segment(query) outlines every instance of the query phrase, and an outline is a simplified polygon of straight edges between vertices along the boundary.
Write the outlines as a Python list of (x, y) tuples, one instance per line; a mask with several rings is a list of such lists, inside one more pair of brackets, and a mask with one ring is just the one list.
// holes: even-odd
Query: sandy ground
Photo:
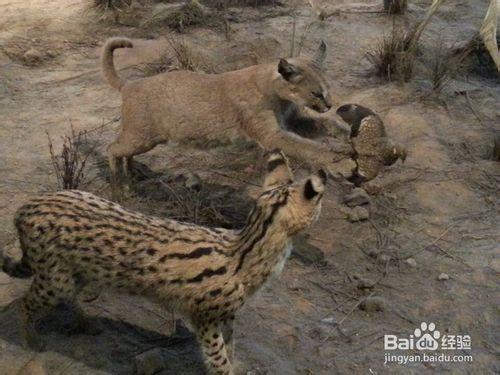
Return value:
[[(325, 1), (317, 3), (336, 14), (310, 29), (302, 53), (311, 53), (321, 37), (329, 43), (327, 70), (338, 104), (353, 102), (363, 104), (381, 113), (391, 137), (409, 148), (408, 161), (388, 168), (365, 188), (371, 193), (370, 220), (350, 224), (342, 199), (347, 187), (331, 182), (321, 219), (297, 247), (305, 256), (291, 258), (280, 280), (273, 283), (241, 310), (236, 326), (236, 356), (250, 374), (498, 373), (499, 324), (499, 163), (489, 160), (494, 132), (498, 132), (500, 89), (498, 78), (464, 74), (451, 81), (437, 98), (430, 94), (424, 68), (410, 84), (387, 83), (363, 74), (370, 67), (364, 56), (390, 28), (392, 20), (381, 13), (354, 13), (350, 10), (377, 9), (378, 2)], [(0, 245), (16, 253), (12, 217), (17, 207), (31, 194), (56, 188), (56, 180), (50, 165), (46, 131), (51, 135), (57, 150), (60, 135), (68, 134), (71, 124), (78, 130), (104, 128), (91, 136), (100, 143), (94, 169), (102, 165), (102, 153), (119, 128), (120, 95), (107, 85), (98, 72), (99, 47), (108, 36), (125, 35), (138, 38), (134, 50), (117, 52), (117, 61), (124, 75), (141, 75), (139, 70), (130, 68), (171, 53), (165, 29), (151, 31), (98, 19), (84, 1), (0, 0)], [(201, 358), (192, 336), (180, 324), (173, 333), (172, 316), (151, 302), (105, 292), (95, 301), (83, 304), (85, 309), (102, 320), (107, 328), (100, 336), (66, 336), (58, 328), (66, 315), (59, 312), (42, 327), (49, 348), (39, 355), (21, 348), (15, 311), (9, 310), (0, 314), (0, 373), (67, 374), (131, 373), (136, 355), (159, 347), (166, 365), (161, 374), (202, 374)], [(223, 71), (286, 55), (290, 46), (292, 19), (289, 8), (231, 9), (230, 38), (219, 31), (200, 28), (190, 30), (183, 37), (214, 71)], [(137, 158), (159, 173), (196, 172), (206, 181), (229, 190), (228, 202), (248, 202), (247, 193), (259, 179), (259, 166), (243, 173), (249, 160), (261, 158), (258, 150), (250, 146), (233, 145), (204, 150), (169, 144)], [(436, 363), (384, 364), (383, 334), (408, 336), (423, 322), (434, 322), (442, 334), (471, 335), (471, 350), (455, 350), (453, 354), (473, 356), (473, 363)], [(435, 46), (438, 33), (448, 45), (466, 39), (479, 25), (488, 4), (485, 0), (443, 6), (423, 36), (423, 54)], [(22, 295), (29, 284), (0, 273), (0, 306)], [(164, 217), (170, 213), (144, 190), (146, 197), (125, 204)], [(367, 296), (380, 296), (385, 302), (383, 311), (363, 311), (358, 306)], [(301, 34), (310, 20), (310, 7), (300, 4), (296, 10), (297, 33)], [(410, 23), (422, 16), (430, 1), (410, 1), (410, 12), (404, 19)], [(41, 53), (43, 61), (30, 67), (22, 56), (33, 47)], [(90, 185), (88, 189), (109, 196), (105, 178)], [(449, 275), (449, 280), (437, 280), (441, 272)], [(416, 268), (405, 262), (409, 258), (415, 259)]]

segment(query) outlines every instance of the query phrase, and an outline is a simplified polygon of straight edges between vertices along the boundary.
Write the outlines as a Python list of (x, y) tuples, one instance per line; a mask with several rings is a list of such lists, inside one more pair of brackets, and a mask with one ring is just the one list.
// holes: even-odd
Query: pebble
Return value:
[(183, 173), (184, 181), (184, 186), (188, 189), (195, 191), (199, 191), (200, 190), (202, 186), (202, 182), (200, 177), (196, 174), (194, 173), (188, 172), (184, 174)]
[(33, 48), (30, 49), (24, 53), (23, 58), (26, 63), (33, 64), (40, 62), (42, 59), (42, 54), (37, 50)]
[(327, 324), (332, 324), (332, 325), (336, 323), (336, 321), (334, 317), (328, 317), (320, 320), (322, 321), (320, 322)]
[(344, 202), (347, 206), (352, 207), (358, 206), (370, 203), (370, 199), (368, 194), (364, 189), (360, 188), (355, 188), (352, 192), (344, 197)]
[(406, 259), (405, 263), (409, 265), (410, 267), (415, 268), (417, 267), (417, 263), (416, 263), (415, 259), (411, 258), (407, 258), (409, 259)]
[(438, 276), (438, 280), (442, 281), (449, 280), (449, 278), (450, 278), (448, 274), (444, 273), (442, 273)]
[(376, 283), (371, 280), (357, 275), (353, 275), (356, 280), (356, 287), (359, 289), (371, 289), (373, 288), (375, 284)]
[(160, 349), (158, 348), (140, 354), (134, 358), (134, 375), (152, 375), (157, 373), (165, 368), (165, 364), (163, 356)]
[(375, 297), (369, 297), (362, 301), (360, 305), (360, 309), (367, 312), (380, 312), (385, 310), (387, 305), (386, 300), (381, 297), (373, 296)]
[(348, 220), (351, 222), (356, 222), (364, 220), (367, 220), (369, 217), (369, 213), (367, 209), (363, 207), (359, 206), (355, 206), (348, 214)]

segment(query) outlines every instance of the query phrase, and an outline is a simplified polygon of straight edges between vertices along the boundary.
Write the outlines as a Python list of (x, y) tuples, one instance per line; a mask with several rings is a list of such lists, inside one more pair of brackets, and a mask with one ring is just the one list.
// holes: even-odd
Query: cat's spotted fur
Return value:
[(191, 224), (145, 216), (86, 192), (76, 191), (64, 191), (40, 195), (27, 203), (16, 212), (15, 221), (23, 253), (20, 264), (5, 257), (3, 269), (12, 276), (34, 276), (30, 290), (22, 299), (22, 318), (24, 322), (24, 337), (28, 345), (40, 348), (41, 344), (34, 329), (35, 318), (61, 302), (73, 305), (83, 329), (93, 328), (75, 305), (75, 296), (82, 287), (109, 288), (149, 296), (171, 306), (185, 318), (195, 330), (210, 372), (220, 374), (233, 374), (229, 352), (234, 315), (249, 297), (259, 290), (270, 276), (281, 271), (290, 251), (290, 237), (310, 225), (319, 215), (326, 176), (323, 171), (295, 184), (286, 157), (277, 150), (269, 157), (263, 189), (244, 228), (240, 230), (213, 229)]

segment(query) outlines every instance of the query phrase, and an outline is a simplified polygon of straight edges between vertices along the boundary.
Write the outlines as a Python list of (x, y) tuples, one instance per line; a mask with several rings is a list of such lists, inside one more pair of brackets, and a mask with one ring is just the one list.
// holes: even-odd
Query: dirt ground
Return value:
[[(424, 33), (416, 77), (409, 83), (388, 83), (365, 73), (371, 67), (365, 56), (390, 29), (393, 19), (377, 11), (382, 2), (325, 0), (318, 5), (333, 15), (309, 28), (301, 53), (311, 54), (321, 38), (330, 46), (326, 67), (337, 105), (357, 102), (380, 112), (391, 138), (409, 148), (407, 161), (388, 168), (365, 187), (370, 194), (370, 220), (351, 223), (347, 219), (349, 209), (342, 203), (349, 186), (331, 181), (320, 221), (296, 243), (296, 251), (279, 280), (274, 282), (243, 308), (236, 321), (236, 356), (247, 374), (266, 374), (499, 373), (499, 280), (500, 265), (499, 194), (500, 164), (490, 160), (495, 132), (499, 133), (500, 89), (498, 76), (464, 72), (454, 77), (438, 96), (431, 93), (425, 59), (440, 38), (447, 46), (468, 39), (479, 27), (489, 2), (485, 0), (445, 2)], [(99, 75), (99, 49), (106, 37), (124, 35), (135, 39), (135, 49), (115, 53), (122, 74), (129, 77), (146, 75), (151, 63), (174, 55), (169, 38), (178, 38), (192, 49), (196, 63), (205, 70), (216, 72), (234, 69), (288, 55), (294, 20), (299, 41), (313, 15), (307, 2), (290, 5), (228, 8), (227, 16), (230, 32), (211, 27), (192, 27), (180, 35), (165, 28), (142, 28), (134, 17), (122, 11), (116, 23), (89, 8), (89, 0), (0, 0), (0, 247), (17, 253), (12, 218), (17, 207), (34, 193), (57, 189), (47, 147), (47, 131), (58, 150), (61, 136), (69, 133), (71, 124), (76, 130), (91, 130), (89, 136), (98, 146), (90, 166), (97, 177), (86, 189), (109, 198), (104, 151), (119, 129), (120, 97)], [(0, 314), (0, 374), (132, 374), (135, 356), (159, 348), (165, 364), (161, 374), (203, 374), (201, 358), (193, 337), (181, 324), (173, 325), (175, 317), (148, 300), (103, 292), (95, 301), (82, 303), (86, 311), (101, 318), (106, 328), (100, 336), (66, 336), (61, 328), (65, 319), (64, 311), (56, 312), (41, 328), (48, 343), (47, 352), (34, 353), (21, 348), (15, 311), (8, 309)], [(261, 152), (252, 144), (240, 143), (203, 148), (183, 145), (165, 145), (137, 158), (166, 180), (188, 171), (200, 175), (203, 187), (224, 207), (223, 216), (215, 218), (219, 225), (238, 226), (243, 221), (261, 175)], [(423, 322), (434, 322), (442, 334), (471, 335), (471, 350), (456, 350), (454, 354), (472, 355), (473, 363), (430, 363), (384, 364), (384, 333), (407, 337)], [(163, 202), (170, 194), (150, 176), (141, 180), (136, 196), (124, 205), (160, 216), (171, 216), (171, 207)], [(24, 293), (30, 281), (15, 280), (0, 272), (0, 305), (4, 306)], [(431, 0), (410, 1), (409, 13), (396, 19), (410, 25), (423, 16)], [(199, 193), (199, 222), (208, 221), (212, 197)], [(368, 296), (383, 298), (382, 312), (359, 308)], [(450, 278), (437, 280), (443, 272)]]

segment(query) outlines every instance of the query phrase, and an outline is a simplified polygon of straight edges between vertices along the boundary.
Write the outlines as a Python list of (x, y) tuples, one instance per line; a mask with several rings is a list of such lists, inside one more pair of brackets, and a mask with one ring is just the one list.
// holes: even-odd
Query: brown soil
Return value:
[[(331, 16), (311, 26), (301, 53), (312, 53), (320, 38), (329, 44), (327, 68), (338, 104), (357, 102), (380, 112), (392, 139), (409, 147), (407, 162), (389, 167), (365, 188), (371, 193), (370, 220), (350, 224), (342, 198), (350, 188), (336, 182), (330, 183), (321, 219), (297, 244), (297, 254), (289, 261), (280, 280), (271, 284), (240, 312), (236, 326), (236, 357), (251, 374), (452, 373), (498, 373), (499, 320), (499, 163), (491, 160), (495, 128), (498, 133), (500, 91), (497, 78), (464, 73), (454, 77), (439, 96), (430, 94), (425, 59), (420, 60), (416, 78), (408, 84), (386, 83), (364, 74), (370, 67), (364, 56), (392, 26), (392, 18), (372, 11), (382, 8), (382, 1), (323, 1), (314, 1)], [(144, 75), (144, 65), (175, 54), (165, 36), (176, 34), (165, 29), (146, 30), (121, 20), (121, 25), (101, 18), (84, 1), (12, 0), (2, 4), (0, 15), (0, 154), (2, 158), (0, 185), (0, 245), (14, 255), (18, 252), (12, 218), (17, 206), (34, 193), (58, 188), (49, 157), (46, 132), (50, 133), (57, 150), (59, 136), (70, 132), (70, 128), (91, 130), (99, 144), (92, 169), (98, 177), (87, 189), (109, 197), (104, 149), (118, 131), (120, 97), (99, 75), (99, 47), (108, 36), (125, 35), (137, 38), (134, 50), (118, 51), (116, 61), (128, 77)], [(21, 348), (15, 311), (11, 309), (0, 314), (0, 374), (118, 374), (131, 373), (135, 355), (159, 347), (168, 365), (161, 374), (202, 374), (201, 359), (192, 335), (179, 324), (174, 333), (171, 315), (147, 300), (104, 292), (97, 300), (83, 303), (84, 309), (100, 318), (107, 329), (99, 336), (64, 335), (65, 311), (58, 311), (40, 327), (48, 344), (48, 351), (37, 354)], [(182, 190), (182, 183), (171, 177), (189, 171), (200, 175), (204, 185), (199, 197), (203, 210), (189, 219), (229, 226), (241, 224), (260, 177), (261, 153), (256, 147), (244, 143), (201, 148), (168, 144), (137, 158), (157, 173), (140, 181), (136, 196), (124, 204), (160, 216), (172, 216), (171, 192), (155, 182), (160, 175)], [(203, 27), (189, 28), (182, 36), (202, 68), (216, 72), (238, 68), (289, 54), (292, 29), (291, 5), (233, 8), (227, 12), (231, 33)], [(422, 321), (435, 322), (440, 332), (471, 335), (473, 363), (384, 364), (383, 334), (409, 335)], [(448, 45), (471, 37), (480, 24), (489, 1), (460, 1), (442, 6), (424, 34), (422, 54), (429, 51), (439, 33)], [(30, 283), (0, 274), (0, 306), (22, 295)], [(298, 1), (295, 14), (298, 41), (310, 21), (311, 7)], [(397, 18), (411, 23), (422, 16), (431, 0), (410, 1), (407, 15)], [(383, 312), (362, 302), (369, 295), (384, 298)], [(416, 260), (416, 269), (405, 262), (409, 257)], [(449, 280), (438, 281), (440, 273), (449, 274)], [(215, 214), (208, 207), (216, 201)]]

